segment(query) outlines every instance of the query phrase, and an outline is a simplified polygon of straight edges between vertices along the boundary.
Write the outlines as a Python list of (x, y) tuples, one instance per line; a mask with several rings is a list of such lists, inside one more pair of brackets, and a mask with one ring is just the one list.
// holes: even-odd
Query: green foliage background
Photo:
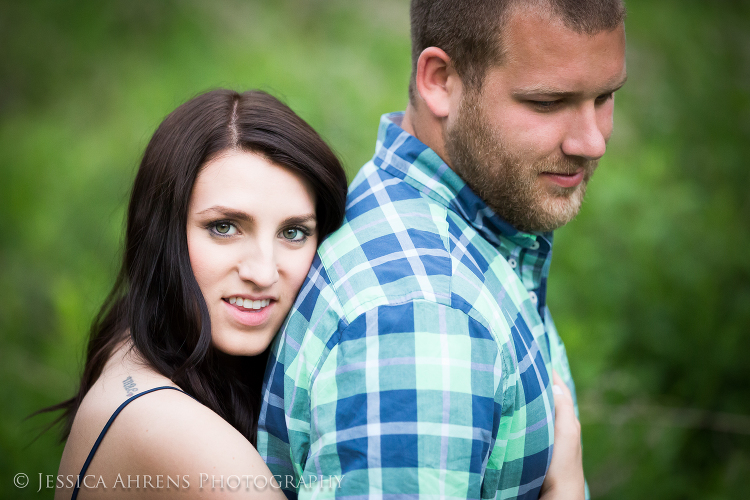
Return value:
[[(111, 284), (118, 263), (124, 208), (139, 157), (155, 127), (168, 112), (200, 91), (220, 86), (265, 89), (280, 97), (321, 132), (343, 158), (351, 177), (373, 152), (379, 114), (404, 108), (409, 71), (408, 0), (223, 0), (219, 1), (87, 0), (0, 0), (0, 498), (52, 498), (52, 490), (36, 493), (39, 473), (55, 475), (62, 448), (51, 431), (34, 440), (51, 416), (24, 417), (73, 394), (89, 323)], [(558, 232), (548, 297), (578, 382), (587, 476), (596, 499), (706, 499), (745, 498), (750, 470), (750, 195), (750, 7), (746, 2), (628, 1), (628, 85), (617, 94), (616, 131), (578, 219)], [(20, 491), (11, 482), (18, 471), (31, 475), (31, 485)]]

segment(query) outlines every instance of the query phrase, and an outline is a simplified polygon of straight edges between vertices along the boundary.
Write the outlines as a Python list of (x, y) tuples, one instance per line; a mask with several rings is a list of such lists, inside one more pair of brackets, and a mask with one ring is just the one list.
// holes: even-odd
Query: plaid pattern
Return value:
[[(364, 498), (397, 496), (455, 498), (537, 498), (551, 458), (554, 428), (550, 370), (554, 367), (573, 389), (566, 354), (544, 302), (553, 235), (520, 233), (496, 216), (434, 152), (399, 127), (402, 113), (382, 117), (375, 157), (362, 168), (350, 187), (345, 224), (322, 244), (295, 305), (274, 344), (266, 373), (259, 427), (258, 450), (274, 474), (307, 481), (317, 476), (317, 488), (284, 486), (288, 497)], [(330, 476), (343, 476), (340, 488), (318, 481)]]

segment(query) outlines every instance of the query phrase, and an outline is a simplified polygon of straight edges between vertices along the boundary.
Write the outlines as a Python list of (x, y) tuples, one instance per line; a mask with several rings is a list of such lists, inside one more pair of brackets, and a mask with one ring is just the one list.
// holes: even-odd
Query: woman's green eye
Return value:
[(296, 228), (290, 228), (282, 231), (283, 238), (293, 241), (300, 241), (304, 239), (305, 235), (300, 229)]
[(235, 234), (237, 232), (233, 224), (228, 222), (218, 222), (213, 224), (212, 230), (218, 235), (223, 236), (227, 236)]

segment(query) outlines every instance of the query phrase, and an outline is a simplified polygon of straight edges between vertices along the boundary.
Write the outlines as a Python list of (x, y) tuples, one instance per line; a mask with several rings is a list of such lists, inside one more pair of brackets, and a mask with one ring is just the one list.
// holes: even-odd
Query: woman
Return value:
[[(212, 475), (271, 477), (254, 448), (260, 390), (266, 357), (264, 352), (282, 323), (310, 267), (318, 241), (340, 225), (344, 211), (347, 178), (337, 158), (309, 125), (276, 99), (257, 90), (241, 94), (221, 89), (201, 95), (178, 108), (161, 123), (146, 149), (134, 185), (128, 211), (124, 259), (117, 282), (92, 329), (85, 368), (78, 395), (59, 406), (66, 410), (68, 439), (61, 462), (56, 498), (70, 498), (75, 489), (75, 480), (109, 418), (126, 398), (162, 386), (186, 391), (163, 390), (134, 399), (115, 420), (87, 468), (88, 482), (80, 484), (81, 496), (149, 495), (175, 491), (205, 493)], [(223, 493), (244, 492), (233, 483)], [(279, 490), (267, 487), (264, 494), (279, 495)], [(153, 478), (144, 486), (145, 475)]]
[[(318, 242), (342, 223), (347, 181), (337, 158), (311, 128), (283, 104), (265, 93), (216, 90), (197, 97), (171, 113), (156, 131), (145, 152), (133, 188), (128, 213), (124, 258), (120, 274), (92, 329), (83, 377), (78, 394), (57, 407), (65, 409), (67, 442), (60, 465), (55, 498), (145, 498), (175, 494), (181, 497), (263, 496), (284, 498), (254, 447), (266, 350), (285, 318), (312, 262)], [(553, 464), (545, 492), (552, 498), (564, 498), (578, 469), (574, 454), (581, 446), (570, 438), (561, 465)], [(575, 435), (574, 414), (565, 428)]]

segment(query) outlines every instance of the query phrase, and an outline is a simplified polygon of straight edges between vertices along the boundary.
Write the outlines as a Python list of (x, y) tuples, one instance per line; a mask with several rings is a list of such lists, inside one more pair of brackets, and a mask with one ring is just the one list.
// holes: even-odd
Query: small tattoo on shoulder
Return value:
[(130, 397), (139, 391), (137, 390), (136, 384), (132, 378), (132, 376), (128, 376), (127, 378), (123, 380), (123, 386), (127, 394), (127, 397)]

